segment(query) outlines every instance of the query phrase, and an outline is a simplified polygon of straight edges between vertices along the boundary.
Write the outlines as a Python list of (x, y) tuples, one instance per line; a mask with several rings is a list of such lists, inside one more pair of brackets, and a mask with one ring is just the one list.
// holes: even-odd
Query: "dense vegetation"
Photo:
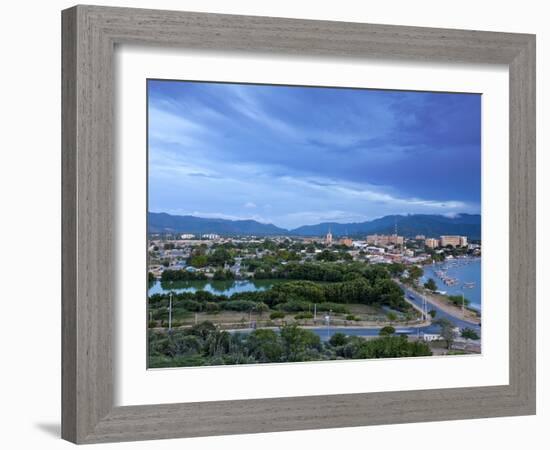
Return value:
[[(385, 268), (378, 265), (372, 265), (356, 262), (351, 262), (344, 264), (339, 264), (331, 262), (319, 263), (306, 263), (300, 264), (295, 262), (291, 262), (285, 265), (276, 265), (276, 261), (270, 261), (270, 258), (264, 258), (260, 260), (246, 261), (249, 270), (254, 271), (254, 278), (259, 279), (285, 279), (314, 281), (335, 282), (348, 281), (357, 278), (365, 277), (368, 280), (373, 281), (378, 278), (389, 278), (389, 273)], [(336, 253), (330, 253), (334, 255), (339, 255)]]
[(231, 333), (219, 330), (210, 322), (203, 322), (185, 330), (177, 330), (170, 333), (149, 332), (149, 367), (172, 367), (210, 365), (241, 364), (348, 359), (430, 356), (431, 352), (427, 344), (423, 342), (408, 342), (407, 337), (389, 335), (369, 340), (358, 337), (349, 337), (339, 333), (334, 334), (328, 342), (322, 343), (318, 335), (294, 324), (282, 326), (278, 331), (267, 329), (260, 329), (247, 333)]
[[(388, 270), (378, 266), (363, 266), (361, 271), (345, 271), (340, 268), (338, 279), (346, 279), (347, 281), (324, 282), (304, 281), (290, 281), (276, 285), (266, 291), (245, 292), (235, 293), (229, 297), (222, 295), (216, 295), (206, 291), (154, 294), (149, 297), (149, 310), (151, 314), (151, 327), (159, 326), (156, 322), (166, 320), (170, 295), (172, 295), (173, 318), (177, 320), (186, 318), (190, 313), (201, 312), (216, 313), (222, 311), (235, 311), (261, 314), (269, 312), (280, 312), (289, 313), (312, 312), (314, 304), (318, 312), (331, 311), (336, 314), (347, 314), (351, 320), (358, 320), (350, 312), (346, 305), (355, 304), (369, 305), (380, 308), (384, 307), (405, 313), (415, 314), (410, 305), (404, 300), (401, 288), (391, 280)], [(311, 265), (300, 272), (301, 276), (309, 278), (324, 278), (324, 268)], [(187, 271), (164, 271), (163, 280), (179, 281), (178, 277)], [(299, 315), (303, 319), (308, 317)], [(161, 322), (161, 327), (166, 325)]]
[(185, 270), (175, 270), (169, 269), (164, 270), (161, 276), (161, 282), (170, 282), (191, 281), (206, 280), (207, 278), (205, 274), (201, 272), (193, 272)]

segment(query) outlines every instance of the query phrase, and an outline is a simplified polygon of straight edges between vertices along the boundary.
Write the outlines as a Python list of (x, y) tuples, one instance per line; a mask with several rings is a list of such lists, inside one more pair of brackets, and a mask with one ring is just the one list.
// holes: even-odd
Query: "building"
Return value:
[(326, 235), (325, 240), (325, 244), (327, 245), (331, 245), (333, 241), (333, 236), (329, 227), (328, 233)]
[(180, 238), (183, 240), (188, 240), (196, 238), (194, 234), (182, 234)]
[(422, 340), (426, 342), (431, 342), (436, 341), (441, 339), (441, 335), (439, 334), (432, 333), (428, 334), (429, 333), (423, 333), (421, 336)]
[(404, 237), (396, 234), (388, 235), (379, 235), (375, 234), (373, 235), (367, 235), (367, 243), (373, 245), (387, 246), (390, 245), (404, 245)]
[(425, 240), (425, 246), (433, 249), (439, 246), (439, 240), (434, 238), (428, 238), (426, 239)]
[(450, 245), (454, 247), (458, 247), (467, 245), (467, 237), (463, 236), (458, 236), (455, 235), (451, 236), (441, 236), (440, 239), (440, 246), (443, 247)]
[(421, 234), (415, 236), (415, 240), (425, 240), (426, 238), (426, 236)]
[(339, 242), (340, 245), (343, 245), (347, 247), (351, 247), (353, 246), (353, 242), (351, 238), (348, 238), (346, 237), (339, 240)]
[(377, 247), (367, 247), (367, 252), (375, 254), (383, 254), (385, 253), (385, 249)]
[(212, 233), (208, 234), (203, 234), (202, 237), (203, 239), (214, 240), (218, 239), (221, 237), (217, 234)]

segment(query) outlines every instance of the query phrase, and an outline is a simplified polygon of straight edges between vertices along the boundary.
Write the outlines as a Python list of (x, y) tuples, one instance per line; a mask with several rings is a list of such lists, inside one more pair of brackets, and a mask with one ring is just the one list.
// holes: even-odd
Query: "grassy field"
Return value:
[[(285, 313), (284, 318), (270, 318), (271, 311), (260, 314), (252, 312), (221, 311), (216, 313), (200, 312), (194, 313), (178, 308), (173, 308), (172, 315), (172, 328), (188, 327), (206, 320), (216, 324), (222, 329), (230, 329), (249, 328), (253, 322), (256, 327), (277, 327), (287, 323), (296, 323), (301, 326), (321, 326), (325, 324), (325, 316), (327, 312), (318, 311), (316, 319), (309, 317), (301, 317), (301, 313)], [(347, 313), (332, 313), (330, 321), (332, 326), (352, 326), (356, 327), (369, 326), (383, 326), (389, 323), (387, 315), (383, 309), (375, 306), (360, 304), (346, 304)], [(149, 328), (166, 328), (168, 324), (168, 308), (160, 308), (150, 311), (150, 317), (155, 319), (149, 321)], [(420, 323), (415, 317), (408, 321), (405, 316), (399, 316), (391, 323), (407, 325)]]

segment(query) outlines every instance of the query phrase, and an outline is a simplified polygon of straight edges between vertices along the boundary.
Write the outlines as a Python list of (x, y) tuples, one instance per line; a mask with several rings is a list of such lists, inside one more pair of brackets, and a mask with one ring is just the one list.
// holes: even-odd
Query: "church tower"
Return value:
[(333, 241), (333, 238), (330, 227), (329, 226), (328, 232), (325, 238), (325, 242), (327, 245), (331, 245)]

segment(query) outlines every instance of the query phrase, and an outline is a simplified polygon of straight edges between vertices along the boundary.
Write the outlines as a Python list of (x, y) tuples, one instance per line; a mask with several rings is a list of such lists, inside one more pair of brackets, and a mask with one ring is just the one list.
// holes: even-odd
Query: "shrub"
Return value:
[(282, 311), (275, 311), (270, 314), (270, 319), (273, 320), (278, 319), (282, 319), (285, 317), (285, 313)]
[(288, 312), (293, 312), (308, 311), (311, 307), (312, 306), (309, 302), (303, 301), (294, 300), (290, 300), (290, 301), (283, 303), (277, 305), (277, 309), (280, 310)]
[(379, 334), (381, 336), (389, 336), (395, 334), (396, 329), (392, 326), (384, 326), (384, 327), (380, 329)]
[(481, 338), (480, 337), (476, 332), (476, 331), (470, 328), (465, 328), (461, 330), (461, 336), (464, 338), (474, 340), (478, 340)]
[(335, 346), (340, 346), (345, 345), (348, 341), (348, 339), (346, 335), (342, 333), (338, 332), (331, 336), (331, 337), (329, 341), (330, 345)]
[(347, 314), (349, 313), (349, 309), (344, 305), (336, 303), (330, 302), (324, 302), (317, 305), (317, 311), (325, 312), (326, 311), (331, 311), (335, 313), (343, 314)]
[(220, 310), (220, 305), (214, 302), (206, 302), (204, 306), (205, 311), (209, 313), (218, 313)]
[(361, 319), (360, 317), (356, 316), (353, 314), (349, 314), (344, 318), (349, 321), (360, 321)]
[(309, 312), (301, 312), (294, 316), (294, 317), (296, 320), (305, 319), (313, 319), (313, 314)]

